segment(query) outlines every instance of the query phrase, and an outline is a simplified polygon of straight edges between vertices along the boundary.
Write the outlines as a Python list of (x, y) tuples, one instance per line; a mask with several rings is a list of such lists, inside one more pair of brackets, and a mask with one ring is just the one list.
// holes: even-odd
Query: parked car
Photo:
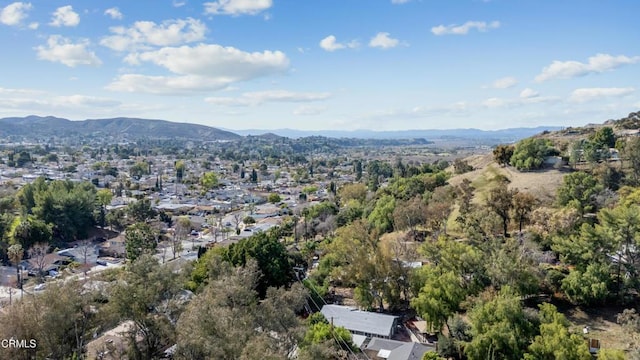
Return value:
[(46, 288), (46, 284), (44, 283), (42, 283), (37, 285), (34, 288), (35, 291), (41, 291), (45, 289)]
[(99, 265), (103, 266), (107, 266), (107, 262), (103, 260), (98, 260), (95, 262)]

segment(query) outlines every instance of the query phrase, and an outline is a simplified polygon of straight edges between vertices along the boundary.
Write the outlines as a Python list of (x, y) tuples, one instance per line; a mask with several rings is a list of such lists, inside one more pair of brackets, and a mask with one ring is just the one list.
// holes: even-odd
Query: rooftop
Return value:
[(393, 332), (393, 328), (395, 324), (396, 316), (363, 311), (354, 308), (338, 305), (324, 305), (321, 312), (330, 323), (332, 320), (334, 325), (343, 327), (348, 330), (385, 337), (391, 336)]

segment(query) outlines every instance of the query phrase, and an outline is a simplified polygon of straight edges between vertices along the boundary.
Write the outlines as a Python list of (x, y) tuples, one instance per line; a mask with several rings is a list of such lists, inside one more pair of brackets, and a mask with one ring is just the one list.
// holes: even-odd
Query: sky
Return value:
[(640, 109), (640, 28), (637, 24), (640, 0), (216, 0), (212, 1), (170, 0), (73, 1), (41, 0), (25, 2), (0, 1), (0, 117), (36, 115), (64, 117), (72, 120), (119, 117), (136, 117), (203, 124), (227, 129), (382, 130), (533, 127), (542, 125), (577, 126), (620, 118)]

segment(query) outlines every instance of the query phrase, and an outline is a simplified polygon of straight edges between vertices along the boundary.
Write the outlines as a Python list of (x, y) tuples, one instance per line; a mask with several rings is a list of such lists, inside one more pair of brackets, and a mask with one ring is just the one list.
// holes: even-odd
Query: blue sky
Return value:
[(636, 20), (640, 7), (638, 0), (221, 0), (203, 1), (182, 0), (72, 1), (42, 0), (26, 2), (0, 1), (0, 116), (51, 115), (75, 119), (127, 116), (196, 123), (232, 129), (365, 129), (380, 130), (469, 128), (493, 129), (544, 125), (577, 126), (625, 116), (640, 109), (640, 29)]

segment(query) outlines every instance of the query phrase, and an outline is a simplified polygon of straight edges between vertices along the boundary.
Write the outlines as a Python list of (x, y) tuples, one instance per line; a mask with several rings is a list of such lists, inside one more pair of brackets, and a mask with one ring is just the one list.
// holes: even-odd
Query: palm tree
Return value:
[(8, 256), (11, 262), (16, 266), (17, 280), (19, 288), (23, 291), (22, 282), (20, 276), (20, 263), (23, 258), (24, 252), (23, 248), (21, 244), (14, 244), (9, 247), (7, 251)]

